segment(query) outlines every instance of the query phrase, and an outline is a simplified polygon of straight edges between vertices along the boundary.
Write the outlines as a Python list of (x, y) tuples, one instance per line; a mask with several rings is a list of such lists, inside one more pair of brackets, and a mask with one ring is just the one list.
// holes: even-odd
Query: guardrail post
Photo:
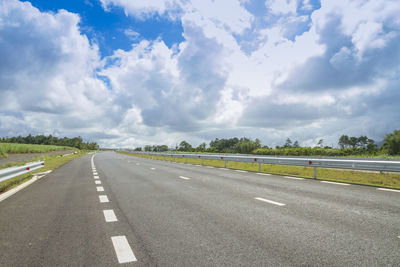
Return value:
[(261, 162), (257, 163), (259, 164), (259, 171), (261, 174)]
[(228, 167), (227, 166), (227, 161), (225, 159), (224, 164), (224, 168)]
[(314, 167), (314, 179), (317, 179), (317, 169), (318, 168)]
[(204, 167), (204, 160), (203, 158), (201, 163)]

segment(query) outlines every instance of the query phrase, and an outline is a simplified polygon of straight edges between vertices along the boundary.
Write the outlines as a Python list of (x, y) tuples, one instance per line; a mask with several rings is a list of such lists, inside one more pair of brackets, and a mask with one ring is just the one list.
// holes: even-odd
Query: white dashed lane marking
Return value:
[(127, 240), (126, 236), (115, 236), (111, 237), (112, 241), (118, 260), (119, 264), (125, 263), (137, 261), (137, 260)]
[(95, 180), (95, 184), (101, 184), (101, 181), (99, 180)]
[(245, 173), (248, 171), (240, 170), (235, 170), (236, 172)]
[(101, 203), (105, 203), (109, 202), (109, 200), (107, 196), (108, 195), (99, 195), (100, 204)]
[(326, 181), (321, 181), (321, 183), (333, 184), (338, 185), (345, 185), (349, 186), (351, 184), (343, 183), (336, 182)]
[(377, 190), (386, 191), (395, 192), (400, 193), (400, 190), (391, 189), (387, 188), (377, 188)]
[(154, 170), (157, 169), (153, 167), (149, 169)]
[(283, 178), (291, 179), (298, 180), (304, 180), (304, 178), (296, 177), (287, 176), (283, 176)]
[(103, 192), (104, 190), (105, 189), (101, 186), (99, 186), (97, 187), (96, 188), (98, 192)]
[(285, 206), (286, 204), (270, 200), (258, 197), (257, 197), (254, 199), (261, 201), (272, 204), (280, 206)]
[(190, 178), (183, 176), (179, 176), (179, 178), (186, 180), (190, 180)]
[(109, 210), (103, 210), (104, 215), (106, 223), (107, 222), (114, 222), (118, 221), (116, 216), (113, 210), (111, 209)]
[(94, 176), (94, 179), (99, 179), (99, 176)]

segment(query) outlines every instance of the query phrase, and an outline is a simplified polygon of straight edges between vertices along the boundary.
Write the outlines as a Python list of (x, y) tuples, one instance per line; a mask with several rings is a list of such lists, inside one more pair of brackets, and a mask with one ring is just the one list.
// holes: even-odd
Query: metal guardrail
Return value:
[(317, 168), (336, 168), (343, 169), (366, 170), (378, 171), (395, 172), (400, 172), (400, 161), (371, 160), (345, 159), (310, 158), (288, 157), (276, 157), (252, 155), (237, 155), (215, 154), (176, 153), (145, 152), (138, 152), (126, 151), (124, 152), (143, 154), (176, 158), (182, 158), (218, 160), (225, 161), (225, 168), (227, 161), (245, 162), (258, 163), (260, 173), (261, 171), (261, 164), (273, 164), (297, 166), (314, 167), (314, 178), (317, 178)]
[(13, 167), (0, 170), (0, 182), (2, 182), (19, 176), (21, 181), (21, 175), (25, 174), (38, 169), (44, 167), (44, 161), (38, 161), (40, 162), (35, 162), (29, 163), (23, 166)]

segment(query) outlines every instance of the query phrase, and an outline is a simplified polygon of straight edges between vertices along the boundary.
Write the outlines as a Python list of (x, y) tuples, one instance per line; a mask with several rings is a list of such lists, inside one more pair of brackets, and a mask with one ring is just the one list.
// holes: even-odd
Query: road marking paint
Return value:
[(140, 165), (140, 163), (136, 163), (136, 165)]
[(245, 173), (248, 171), (240, 170), (235, 170), (236, 172)]
[(229, 170), (231, 169), (223, 168), (219, 168), (222, 170)]
[(100, 204), (101, 203), (105, 203), (109, 202), (109, 200), (107, 196), (108, 195), (99, 195)]
[(101, 184), (101, 181), (99, 180), (95, 180), (95, 184)]
[(125, 263), (132, 262), (137, 260), (127, 240), (126, 236), (112, 236), (111, 239), (117, 256), (119, 264)]
[(97, 168), (92, 167), (92, 171), (94, 171), (95, 173), (96, 169)]
[(190, 180), (190, 178), (183, 176), (179, 176), (179, 178), (187, 180)]
[(153, 167), (149, 169), (154, 170), (157, 169)]
[(96, 188), (98, 192), (103, 192), (104, 190), (105, 189), (101, 186), (99, 186), (97, 187)]
[(286, 204), (270, 200), (258, 197), (257, 197), (254, 199), (261, 201), (272, 204), (280, 206), (285, 206)]
[(99, 179), (99, 176), (94, 176), (94, 179)]
[(93, 172), (93, 175), (98, 175), (98, 173), (97, 172)]
[(103, 210), (104, 215), (106, 222), (114, 222), (118, 221), (114, 212), (111, 208), (110, 210)]
[(321, 181), (321, 183), (335, 184), (338, 185), (349, 185), (351, 184), (343, 183), (336, 182), (326, 181)]
[(196, 165), (194, 166), (202, 167), (202, 165)]
[(377, 190), (385, 191), (396, 192), (400, 193), (400, 190), (391, 189), (387, 188), (377, 188)]
[(283, 176), (283, 178), (291, 179), (298, 180), (304, 180), (304, 178), (296, 177), (287, 176)]
[(268, 176), (272, 174), (264, 173), (257, 173), (255, 174), (267, 176)]
[(212, 166), (206, 166), (206, 168), (215, 168)]

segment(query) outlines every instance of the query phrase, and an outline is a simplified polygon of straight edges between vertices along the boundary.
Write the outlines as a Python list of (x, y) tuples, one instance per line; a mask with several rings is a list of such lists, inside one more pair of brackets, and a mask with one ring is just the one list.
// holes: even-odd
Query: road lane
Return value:
[[(294, 180), (273, 176), (260, 176), (250, 173), (227, 172), (216, 168), (212, 169), (191, 165), (185, 165), (120, 155), (101, 154), (96, 158), (104, 168), (106, 178), (122, 211), (146, 244), (158, 243), (155, 249), (151, 244), (152, 258), (162, 265), (216, 264), (221, 265), (321, 265), (378, 264), (399, 264), (398, 243), (400, 204), (399, 199), (395, 196), (380, 192), (371, 187), (353, 185), (346, 187), (309, 180)], [(282, 207), (273, 207), (264, 203), (253, 203), (256, 197), (273, 200), (287, 205)], [(191, 177), (188, 181), (182, 182), (178, 176)], [(176, 259), (177, 255), (185, 255), (188, 257)], [(127, 163), (134, 160), (135, 164)]]
[[(400, 265), (399, 249), (400, 245), (400, 200), (398, 192), (377, 190), (373, 187), (351, 185), (347, 186), (323, 183), (308, 179), (300, 180), (271, 175), (259, 175), (249, 172), (244, 172), (131, 157), (111, 152), (97, 153), (91, 165), (90, 155), (76, 160), (63, 166), (41, 180), (8, 199), (0, 203), (0, 252), (0, 266), (118, 266), (122, 264), (132, 266), (323, 266), (396, 266)], [(99, 180), (104, 191), (97, 192)]]

